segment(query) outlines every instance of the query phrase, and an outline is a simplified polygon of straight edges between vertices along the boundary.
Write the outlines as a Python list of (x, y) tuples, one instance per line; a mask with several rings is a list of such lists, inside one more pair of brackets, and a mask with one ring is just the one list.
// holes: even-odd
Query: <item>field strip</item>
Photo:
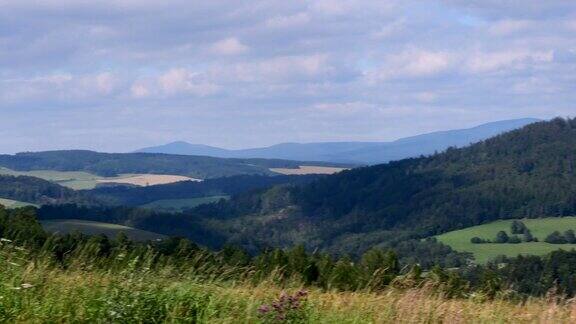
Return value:
[(305, 166), (303, 165), (293, 169), (287, 168), (270, 168), (269, 170), (273, 172), (282, 174), (287, 175), (297, 175), (318, 174), (334, 174), (348, 169), (346, 168), (331, 167), (317, 166)]

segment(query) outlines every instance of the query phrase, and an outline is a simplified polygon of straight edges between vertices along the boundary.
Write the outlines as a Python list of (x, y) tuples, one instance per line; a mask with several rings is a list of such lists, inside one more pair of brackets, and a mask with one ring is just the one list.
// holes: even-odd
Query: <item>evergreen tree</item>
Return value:
[(530, 231), (531, 230), (527, 230), (524, 234), (523, 237), (523, 241), (526, 242), (533, 242), (535, 238), (533, 236)]
[(514, 234), (525, 234), (527, 230), (528, 230), (526, 226), (523, 222), (516, 220), (514, 220), (511, 225), (511, 233)]
[(509, 241), (509, 237), (505, 231), (499, 231), (496, 236), (495, 243), (506, 243)]
[(565, 244), (566, 242), (566, 240), (562, 234), (558, 231), (554, 231), (554, 232), (550, 234), (545, 238), (545, 242), (547, 243), (554, 244)]
[(566, 242), (566, 243), (571, 244), (575, 244), (576, 242), (576, 236), (573, 229), (572, 231), (571, 229), (564, 232), (564, 238)]

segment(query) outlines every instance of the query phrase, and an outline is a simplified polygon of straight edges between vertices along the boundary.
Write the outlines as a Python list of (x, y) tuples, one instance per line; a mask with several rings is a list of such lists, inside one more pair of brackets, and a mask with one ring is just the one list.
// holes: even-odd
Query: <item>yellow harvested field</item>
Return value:
[(183, 181), (201, 181), (203, 180), (188, 177), (184, 176), (172, 175), (146, 174), (140, 175), (135, 175), (124, 177), (104, 179), (97, 180), (98, 183), (113, 183), (130, 184), (140, 186), (145, 186), (154, 185), (165, 184)]
[(296, 175), (317, 174), (332, 174), (340, 172), (348, 168), (329, 167), (317, 166), (305, 166), (303, 165), (296, 169), (284, 168), (270, 168), (270, 171), (286, 175)]

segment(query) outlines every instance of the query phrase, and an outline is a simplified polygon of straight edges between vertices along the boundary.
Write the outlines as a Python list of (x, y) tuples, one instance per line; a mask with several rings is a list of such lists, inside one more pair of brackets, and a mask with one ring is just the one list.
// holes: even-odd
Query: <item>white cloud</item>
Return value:
[(192, 72), (182, 68), (176, 68), (170, 70), (159, 76), (158, 83), (163, 93), (167, 95), (186, 94), (191, 94), (199, 96), (207, 96), (212, 95), (218, 92), (220, 88), (219, 86), (206, 80), (202, 80), (201, 76), (197, 73)]
[[(542, 117), (574, 110), (572, 103), (576, 100), (573, 71), (576, 67), (576, 2), (567, 0), (526, 1), (518, 0), (427, 0), (417, 1), (315, 0), (293, 1), (100, 0), (90, 2), (73, 0), (0, 0), (0, 108), (10, 120), (26, 120), (32, 116), (48, 128), (41, 133), (55, 132), (57, 128), (45, 123), (48, 111), (60, 111), (65, 121), (58, 125), (78, 125), (78, 130), (97, 131), (100, 126), (92, 123), (84, 112), (91, 108), (104, 119), (128, 107), (147, 126), (148, 138), (178, 138), (187, 132), (205, 135), (214, 145), (223, 140), (234, 146), (244, 146), (251, 137), (253, 145), (272, 129), (277, 140), (288, 140), (294, 133), (282, 127), (268, 125), (296, 124), (299, 137), (338, 134), (342, 139), (369, 134), (392, 134), (412, 125), (427, 125), (427, 130), (449, 127), (449, 121), (459, 118), (473, 124), (474, 120), (516, 117), (526, 114)], [(2, 129), (3, 137), (23, 138), (24, 131), (14, 122)], [(131, 128), (138, 134), (137, 127), (123, 122), (113, 126), (119, 129)], [(235, 115), (231, 122), (220, 120), (216, 114)], [(174, 116), (162, 130), (159, 120)], [(16, 150), (23, 150), (16, 141), (6, 141)], [(125, 145), (103, 136), (113, 147)], [(189, 124), (193, 118), (195, 122), (193, 131)]]
[(315, 111), (327, 114), (350, 115), (355, 115), (361, 113), (365, 113), (371, 111), (377, 110), (378, 108), (375, 104), (364, 102), (359, 101), (355, 102), (329, 103), (317, 103), (312, 106), (312, 110)]
[(87, 81), (91, 83), (93, 82), (96, 89), (98, 93), (105, 95), (111, 94), (117, 84), (116, 77), (112, 73), (108, 72), (103, 72), (105, 73), (100, 73), (94, 76), (92, 80)]
[(306, 12), (302, 12), (293, 15), (283, 16), (278, 16), (267, 19), (265, 23), (267, 27), (272, 28), (291, 28), (301, 26), (307, 24), (310, 20), (310, 15)]
[(500, 36), (505, 36), (523, 31), (532, 26), (533, 22), (526, 20), (503, 20), (495, 23), (491, 25), (488, 29), (489, 33), (493, 35)]
[(429, 77), (446, 71), (452, 67), (453, 55), (447, 52), (441, 51), (434, 51), (412, 48), (399, 53), (390, 55), (384, 58), (381, 68), (368, 72), (368, 80), (375, 81), (398, 78), (410, 78)]
[(238, 55), (246, 53), (249, 49), (249, 47), (241, 43), (237, 38), (232, 37), (230, 38), (223, 39), (214, 43), (210, 48), (213, 53), (221, 55)]
[(482, 73), (500, 71), (507, 69), (515, 69), (524, 67), (526, 65), (537, 65), (552, 62), (554, 55), (554, 51), (532, 51), (519, 49), (521, 50), (513, 50), (493, 52), (476, 52), (467, 57), (465, 65), (465, 70), (471, 73)]
[(314, 55), (292, 56), (281, 56), (264, 60), (252, 62), (244, 62), (226, 66), (221, 66), (214, 68), (211, 72), (211, 77), (226, 82), (283, 82), (300, 81), (319, 78), (328, 76), (335, 72), (333, 67), (329, 63), (328, 56), (324, 54), (312, 54)]
[(141, 83), (136, 83), (131, 86), (130, 91), (132, 97), (137, 98), (144, 98), (149, 96), (150, 95), (150, 91), (147, 86)]

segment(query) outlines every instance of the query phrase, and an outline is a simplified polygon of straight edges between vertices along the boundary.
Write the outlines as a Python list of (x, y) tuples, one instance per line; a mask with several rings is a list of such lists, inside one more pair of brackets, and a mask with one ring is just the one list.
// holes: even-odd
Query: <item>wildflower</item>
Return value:
[(308, 293), (307, 291), (303, 289), (303, 290), (298, 291), (296, 294), (296, 296), (300, 298), (305, 297), (309, 294)]
[(258, 312), (261, 314), (265, 314), (269, 312), (270, 311), (270, 307), (267, 305), (262, 305), (258, 308)]
[(306, 301), (306, 297), (308, 292), (304, 290), (301, 290), (293, 295), (290, 295), (285, 292), (282, 292), (277, 300), (273, 301), (270, 305), (263, 305), (258, 308), (259, 315), (265, 318), (278, 322), (291, 321), (297, 319), (303, 319), (305, 315), (303, 305)]
[(35, 287), (31, 284), (27, 283), (22, 283), (24, 284), (21, 284), (22, 289), (27, 289)]

